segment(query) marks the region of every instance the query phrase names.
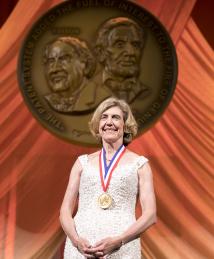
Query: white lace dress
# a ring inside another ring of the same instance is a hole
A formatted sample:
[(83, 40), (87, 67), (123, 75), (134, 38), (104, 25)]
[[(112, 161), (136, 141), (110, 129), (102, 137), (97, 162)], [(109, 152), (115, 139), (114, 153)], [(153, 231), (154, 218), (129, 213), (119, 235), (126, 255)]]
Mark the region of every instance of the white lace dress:
[[(135, 214), (136, 198), (138, 191), (138, 179), (137, 170), (148, 161), (145, 157), (141, 156), (137, 158), (134, 162), (128, 165), (118, 165), (113, 173), (107, 192), (110, 194), (113, 199), (113, 203), (110, 208), (105, 210), (99, 207), (97, 200), (99, 196), (103, 193), (100, 178), (99, 168), (93, 165), (88, 163), (88, 155), (81, 155), (79, 159), (83, 168), (81, 176), (79, 192), (79, 198), (78, 211), (74, 218), (76, 228), (78, 235), (87, 239), (92, 245), (101, 239), (108, 237), (111, 237), (119, 235), (125, 231), (131, 225), (136, 221)], [(107, 259), (141, 259), (141, 250), (140, 239), (138, 238), (124, 245), (118, 250), (106, 256)], [(68, 237), (66, 241), (64, 253), (64, 259), (81, 259), (85, 258), (72, 244)]]

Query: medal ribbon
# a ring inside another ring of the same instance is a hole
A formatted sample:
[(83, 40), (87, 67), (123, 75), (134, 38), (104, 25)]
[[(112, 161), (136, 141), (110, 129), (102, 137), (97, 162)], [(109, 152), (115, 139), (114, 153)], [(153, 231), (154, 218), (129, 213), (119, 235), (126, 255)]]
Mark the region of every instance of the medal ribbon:
[(110, 182), (112, 175), (112, 174), (124, 153), (126, 149), (124, 145), (121, 145), (114, 155), (108, 167), (106, 164), (106, 153), (103, 147), (99, 155), (99, 160), (100, 174), (101, 182), (103, 189), (104, 192), (106, 192)]

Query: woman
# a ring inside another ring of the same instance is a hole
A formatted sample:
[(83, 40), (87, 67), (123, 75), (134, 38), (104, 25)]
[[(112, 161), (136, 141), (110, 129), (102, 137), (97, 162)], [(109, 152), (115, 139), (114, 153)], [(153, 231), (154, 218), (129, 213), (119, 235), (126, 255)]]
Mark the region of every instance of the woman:
[[(65, 259), (71, 258), (80, 259), (84, 258), (133, 259), (140, 259), (141, 255), (140, 234), (156, 221), (156, 206), (152, 178), (152, 173), (147, 159), (132, 152), (125, 147), (137, 133), (137, 124), (128, 105), (125, 101), (114, 98), (109, 98), (100, 104), (96, 110), (89, 125), (92, 133), (96, 138), (102, 142), (103, 149), (90, 155), (83, 155), (79, 157), (72, 168), (70, 178), (61, 209), (60, 216), (60, 220), (67, 237), (64, 254)], [(135, 213), (136, 199), (139, 194), (143, 215), (136, 220)], [(72, 219), (72, 215), (78, 195), (79, 195), (79, 200), (77, 215)]]

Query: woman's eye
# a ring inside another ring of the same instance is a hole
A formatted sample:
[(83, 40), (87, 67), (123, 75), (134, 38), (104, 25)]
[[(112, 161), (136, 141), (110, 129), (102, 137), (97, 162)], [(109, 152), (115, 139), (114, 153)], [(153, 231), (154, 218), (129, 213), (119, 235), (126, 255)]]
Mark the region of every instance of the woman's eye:
[(113, 115), (113, 119), (118, 120), (120, 120), (120, 116), (115, 115), (114, 117)]

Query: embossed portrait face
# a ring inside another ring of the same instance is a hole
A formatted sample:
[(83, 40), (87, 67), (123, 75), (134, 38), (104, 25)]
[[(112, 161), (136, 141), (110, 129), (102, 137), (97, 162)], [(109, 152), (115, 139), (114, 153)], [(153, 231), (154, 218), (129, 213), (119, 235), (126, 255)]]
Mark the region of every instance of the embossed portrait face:
[(116, 76), (123, 77), (133, 77), (138, 75), (139, 71), (139, 65), (141, 56), (142, 48), (142, 43), (139, 36), (134, 26), (123, 26), (121, 25), (111, 30), (108, 36), (108, 46), (106, 50), (106, 58), (105, 65), (107, 70), (112, 74)]
[(81, 85), (84, 75), (83, 71), (85, 67), (85, 65), (80, 59), (72, 46), (63, 42), (57, 41), (51, 45), (48, 52), (45, 64), (45, 73), (47, 81), (49, 86), (53, 92), (61, 93), (65, 92), (68, 95), (72, 94)]

